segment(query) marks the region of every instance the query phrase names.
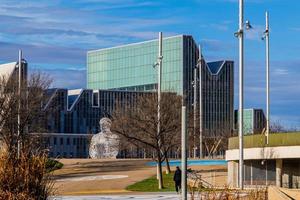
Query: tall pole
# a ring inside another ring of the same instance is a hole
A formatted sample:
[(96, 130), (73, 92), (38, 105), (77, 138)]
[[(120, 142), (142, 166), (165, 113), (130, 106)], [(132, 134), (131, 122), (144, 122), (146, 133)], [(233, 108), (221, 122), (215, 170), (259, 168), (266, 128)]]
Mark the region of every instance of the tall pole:
[(202, 96), (202, 52), (201, 45), (199, 45), (199, 58), (198, 62), (199, 74), (199, 156), (201, 160), (203, 157), (203, 124), (203, 120), (202, 115), (203, 117), (202, 108), (203, 101)]
[(243, 102), (244, 98), (243, 95), (244, 90), (243, 92), (244, 83), (243, 85), (244, 71), (244, 34), (243, 30), (244, 22), (244, 2), (243, 0), (239, 0), (239, 30), (238, 34), (239, 40), (239, 116), (239, 166), (239, 187), (240, 189), (244, 189), (244, 178), (243, 161), (244, 157), (243, 152)]
[(160, 110), (161, 94), (161, 76), (162, 60), (162, 32), (159, 32), (159, 45), (158, 62), (158, 85), (157, 92), (158, 97), (157, 112), (158, 123), (157, 126), (157, 133), (159, 136), (160, 132)]
[(269, 107), (270, 103), (269, 92), (270, 87), (269, 82), (270, 84), (269, 73), (270, 71), (269, 66), (270, 62), (269, 64), (269, 15), (267, 11), (266, 13), (266, 28), (265, 32), (266, 50), (266, 119), (267, 117), (266, 122), (266, 144), (270, 143), (269, 142), (269, 130), (270, 124), (269, 126), (270, 118), (270, 111)]
[(199, 64), (197, 64), (194, 69), (194, 80), (193, 84), (194, 88), (194, 101), (193, 105), (194, 109), (194, 122), (193, 143), (193, 151), (194, 149), (193, 154), (194, 158), (196, 158), (196, 149), (197, 151), (196, 142), (196, 134), (197, 118), (197, 89), (198, 91), (197, 86), (197, 71), (198, 67), (197, 65)]
[(158, 97), (157, 112), (158, 123), (157, 126), (157, 135), (161, 134), (160, 133), (160, 111), (161, 95), (161, 77), (162, 61), (162, 32), (159, 32), (159, 45), (158, 62), (158, 85), (157, 92)]
[(181, 137), (182, 141), (181, 142), (182, 148), (181, 152), (182, 156), (181, 158), (182, 170), (182, 175), (181, 173), (182, 179), (182, 200), (187, 200), (187, 138), (186, 115), (186, 107), (184, 106), (182, 106), (182, 121), (181, 125), (182, 125)]
[[(157, 130), (158, 144), (159, 148), (161, 148), (160, 133), (160, 125), (161, 127), (160, 118), (160, 113), (161, 95), (161, 78), (162, 60), (163, 56), (162, 55), (162, 32), (159, 32), (159, 41), (158, 58), (158, 79), (157, 94), (158, 98), (157, 107), (157, 121), (158, 119), (157, 126)], [(162, 164), (158, 163), (157, 170), (158, 170), (159, 188), (160, 189), (162, 189), (162, 172), (161, 165)], [(162, 156), (158, 155), (159, 158)], [(161, 153), (160, 151), (159, 153)], [(159, 161), (160, 163), (160, 160)]]
[(20, 130), (21, 118), (20, 114), (21, 106), (21, 93), (22, 71), (22, 52), (23, 51), (19, 50), (18, 68), (18, 99), (19, 97), (18, 106), (18, 114), (17, 118), (18, 124), (17, 131), (17, 157), (20, 158), (20, 150), (21, 146), (20, 139)]

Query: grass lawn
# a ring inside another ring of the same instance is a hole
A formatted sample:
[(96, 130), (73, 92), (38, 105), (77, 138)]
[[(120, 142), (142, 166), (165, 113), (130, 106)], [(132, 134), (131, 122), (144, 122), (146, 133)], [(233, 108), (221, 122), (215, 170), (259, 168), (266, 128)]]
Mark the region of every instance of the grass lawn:
[(158, 181), (156, 177), (156, 175), (149, 178), (136, 183), (128, 186), (126, 189), (130, 191), (147, 192), (162, 192), (175, 191), (175, 188), (173, 178), (174, 173), (167, 174), (163, 173), (163, 176), (164, 188), (161, 190), (158, 189)]

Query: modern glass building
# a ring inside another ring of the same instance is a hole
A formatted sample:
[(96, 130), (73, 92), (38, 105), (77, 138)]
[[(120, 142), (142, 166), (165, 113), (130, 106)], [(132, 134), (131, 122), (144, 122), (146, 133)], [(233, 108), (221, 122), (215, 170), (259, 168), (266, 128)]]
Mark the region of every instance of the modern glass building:
[(96, 90), (84, 89), (70, 90), (58, 88), (46, 90), (45, 93), (49, 97), (43, 106), (44, 116), (40, 119), (43, 120), (45, 132), (39, 135), (43, 136), (43, 143), (44, 147), (49, 148), (49, 157), (71, 157), (84, 158), (88, 157), (89, 147), (89, 142), (92, 136), (100, 131), (99, 120), (104, 117), (110, 117), (117, 103), (124, 103), (124, 107), (133, 105), (136, 98), (143, 95), (151, 95), (151, 92), (129, 91), (105, 90)]
[[(103, 49), (88, 51), (87, 56), (87, 88), (90, 89), (130, 90), (137, 91), (154, 90), (157, 86), (157, 69), (153, 67), (157, 60), (158, 54), (158, 40), (152, 40), (143, 42)], [(176, 36), (170, 37), (163, 39), (163, 50), (162, 73), (162, 91), (175, 92), (180, 95), (186, 95), (190, 104), (193, 96), (189, 94), (192, 92), (193, 70), (196, 65), (198, 57), (198, 48), (192, 36), (184, 35), (180, 35)]]
[[(162, 81), (162, 92), (174, 92), (184, 97), (189, 112), (192, 112), (194, 97), (195, 95), (198, 101), (201, 93), (202, 100), (201, 107), (202, 113), (201, 120), (203, 131), (206, 137), (224, 136), (228, 136), (233, 132), (234, 122), (234, 66), (232, 61), (203, 62), (200, 74), (199, 69), (195, 70), (199, 56), (199, 50), (195, 41), (192, 36), (186, 35), (177, 35), (179, 36), (168, 37), (163, 39)], [(157, 85), (157, 70), (153, 67), (157, 60), (158, 54), (158, 40), (152, 40), (143, 42), (90, 51), (87, 52), (87, 88), (91, 89), (139, 91), (152, 91), (156, 89)], [(201, 89), (194, 94), (193, 83), (197, 84), (198, 89), (200, 85), (201, 80)], [(194, 80), (194, 74), (196, 72), (197, 80)], [(199, 102), (197, 102), (197, 110), (199, 111)]]
[(46, 92), (50, 99), (45, 103), (43, 108), (45, 116), (45, 128), (46, 132), (59, 133), (69, 133), (92, 134), (99, 133), (99, 120), (104, 117), (110, 117), (117, 103), (126, 102), (126, 106), (133, 106), (134, 100), (139, 96), (152, 94), (151, 92), (129, 91), (105, 90), (96, 90), (84, 89), (70, 90), (58, 88), (46, 90)]
[(203, 132), (206, 137), (222, 136), (227, 137), (231, 135), (233, 131), (234, 121), (233, 115), (234, 109), (234, 68), (233, 61), (219, 61), (215, 62), (204, 63), (204, 65), (201, 69), (201, 79), (200, 77), (201, 85), (202, 107), (202, 121)]
[[(262, 109), (257, 109), (251, 108), (253, 109), (244, 109), (243, 119), (244, 123), (244, 134), (260, 134), (264, 131), (266, 123), (266, 119), (264, 113)], [(238, 130), (238, 110), (235, 110), (235, 129)]]

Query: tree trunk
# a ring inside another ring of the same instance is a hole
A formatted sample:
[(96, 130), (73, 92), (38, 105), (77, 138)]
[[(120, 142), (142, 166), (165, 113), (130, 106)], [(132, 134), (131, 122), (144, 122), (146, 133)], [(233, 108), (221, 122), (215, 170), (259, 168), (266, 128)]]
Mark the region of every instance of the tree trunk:
[(170, 174), (171, 172), (169, 161), (167, 154), (168, 153), (165, 153), (166, 167), (166, 174)]
[(158, 164), (157, 162), (158, 166), (158, 180), (159, 190), (163, 189), (164, 188), (163, 184), (162, 169), (162, 163), (161, 154), (159, 150), (157, 153), (158, 155), (157, 154), (158, 161), (157, 159)]

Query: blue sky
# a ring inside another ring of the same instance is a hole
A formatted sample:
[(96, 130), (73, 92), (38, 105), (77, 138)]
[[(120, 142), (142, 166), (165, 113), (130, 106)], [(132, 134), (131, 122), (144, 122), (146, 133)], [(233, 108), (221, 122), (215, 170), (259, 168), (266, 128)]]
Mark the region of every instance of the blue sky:
[[(0, 0), (0, 62), (16, 61), (17, 57), (17, 49), (22, 48), (31, 68), (40, 70), (50, 74), (54, 80), (53, 86), (72, 88), (85, 87), (86, 76), (85, 71), (87, 50), (95, 49), (157, 38), (157, 31), (162, 31), (168, 36), (179, 34), (191, 34), (203, 47), (203, 53), (207, 62), (219, 59), (235, 60), (235, 70), (237, 74), (238, 49), (238, 41), (232, 34), (237, 30), (238, 14), (238, 5), (237, 0), (137, 0), (43, 0), (30, 1)], [(264, 27), (264, 17), (266, 9), (270, 12), (271, 38), (271, 116), (273, 121), (278, 121), (292, 128), (300, 128), (300, 16), (299, 12), (300, 0), (245, 0), (245, 18), (250, 20), (254, 29), (246, 33), (245, 54), (245, 107), (265, 108), (265, 69), (264, 42), (260, 40)], [(236, 93), (235, 104), (237, 105), (237, 76), (235, 76)]]

